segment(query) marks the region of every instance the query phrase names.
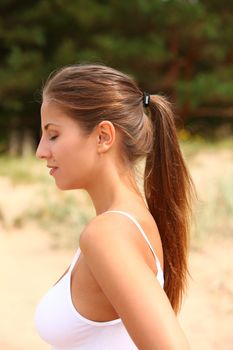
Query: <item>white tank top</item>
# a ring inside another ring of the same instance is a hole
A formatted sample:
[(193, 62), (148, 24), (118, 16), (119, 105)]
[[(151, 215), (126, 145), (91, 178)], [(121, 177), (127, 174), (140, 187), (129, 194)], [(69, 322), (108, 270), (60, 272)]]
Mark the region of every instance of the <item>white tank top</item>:
[[(71, 273), (76, 263), (81, 252), (79, 247), (68, 271), (55, 285), (51, 287), (41, 300), (36, 309), (35, 318), (35, 326), (41, 338), (52, 346), (52, 350), (133, 350), (137, 349), (120, 318), (104, 322), (99, 322), (90, 320), (81, 315), (76, 309), (72, 302), (70, 286)], [(163, 272), (159, 261), (147, 237), (139, 223), (128, 213), (116, 210), (111, 210), (104, 213), (113, 212), (123, 214), (133, 221), (140, 231), (148, 244), (155, 258), (157, 270), (157, 278), (162, 288), (164, 284)]]

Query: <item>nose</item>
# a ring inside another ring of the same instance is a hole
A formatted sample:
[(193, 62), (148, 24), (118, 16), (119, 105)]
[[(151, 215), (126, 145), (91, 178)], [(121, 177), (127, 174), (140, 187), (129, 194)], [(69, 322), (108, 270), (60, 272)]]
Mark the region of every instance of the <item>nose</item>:
[(44, 140), (43, 141), (43, 137), (41, 137), (41, 138), (36, 151), (36, 157), (40, 159), (47, 159), (51, 157), (51, 152), (48, 146)]

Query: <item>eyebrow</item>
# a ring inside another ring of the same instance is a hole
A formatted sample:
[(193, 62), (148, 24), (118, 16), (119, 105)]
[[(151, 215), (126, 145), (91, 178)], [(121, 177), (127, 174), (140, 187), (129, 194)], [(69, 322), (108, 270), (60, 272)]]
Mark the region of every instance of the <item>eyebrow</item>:
[(45, 130), (47, 130), (50, 125), (60, 126), (58, 124), (52, 123), (47, 123), (44, 127)]

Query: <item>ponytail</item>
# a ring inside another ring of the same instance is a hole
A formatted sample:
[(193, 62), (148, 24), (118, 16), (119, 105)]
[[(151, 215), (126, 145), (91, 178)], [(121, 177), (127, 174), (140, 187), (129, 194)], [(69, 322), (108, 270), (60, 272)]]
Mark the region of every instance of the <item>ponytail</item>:
[(164, 270), (165, 280), (164, 289), (175, 312), (179, 311), (186, 285), (187, 263), (188, 233), (189, 233), (193, 195), (196, 194), (194, 185), (187, 169), (179, 146), (174, 119), (174, 115), (169, 102), (164, 97), (156, 95), (152, 95), (150, 99), (149, 110), (154, 128), (154, 137), (152, 150), (147, 156), (145, 169), (144, 186), (145, 196), (149, 209), (157, 224), (162, 241), (164, 258)]

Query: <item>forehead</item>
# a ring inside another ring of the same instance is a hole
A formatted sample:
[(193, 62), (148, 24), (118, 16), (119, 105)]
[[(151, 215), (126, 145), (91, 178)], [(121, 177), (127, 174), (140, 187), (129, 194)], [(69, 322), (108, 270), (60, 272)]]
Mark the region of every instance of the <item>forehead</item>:
[(42, 127), (44, 127), (48, 124), (62, 125), (66, 125), (71, 123), (73, 124), (74, 122), (65, 112), (64, 110), (54, 103), (43, 101), (42, 105), (41, 106), (41, 123)]
[(63, 130), (67, 132), (71, 135), (79, 133), (78, 134), (80, 135), (85, 133), (77, 121), (69, 116), (63, 108), (56, 104), (51, 102), (47, 102), (46, 100), (42, 102), (41, 109), (41, 129), (46, 131), (47, 130), (49, 126), (54, 127), (62, 131)]
[(65, 112), (60, 108), (59, 107), (57, 104), (49, 102), (45, 100), (42, 104), (41, 107), (41, 117), (43, 118), (54, 117), (58, 118), (60, 116), (64, 116)]

